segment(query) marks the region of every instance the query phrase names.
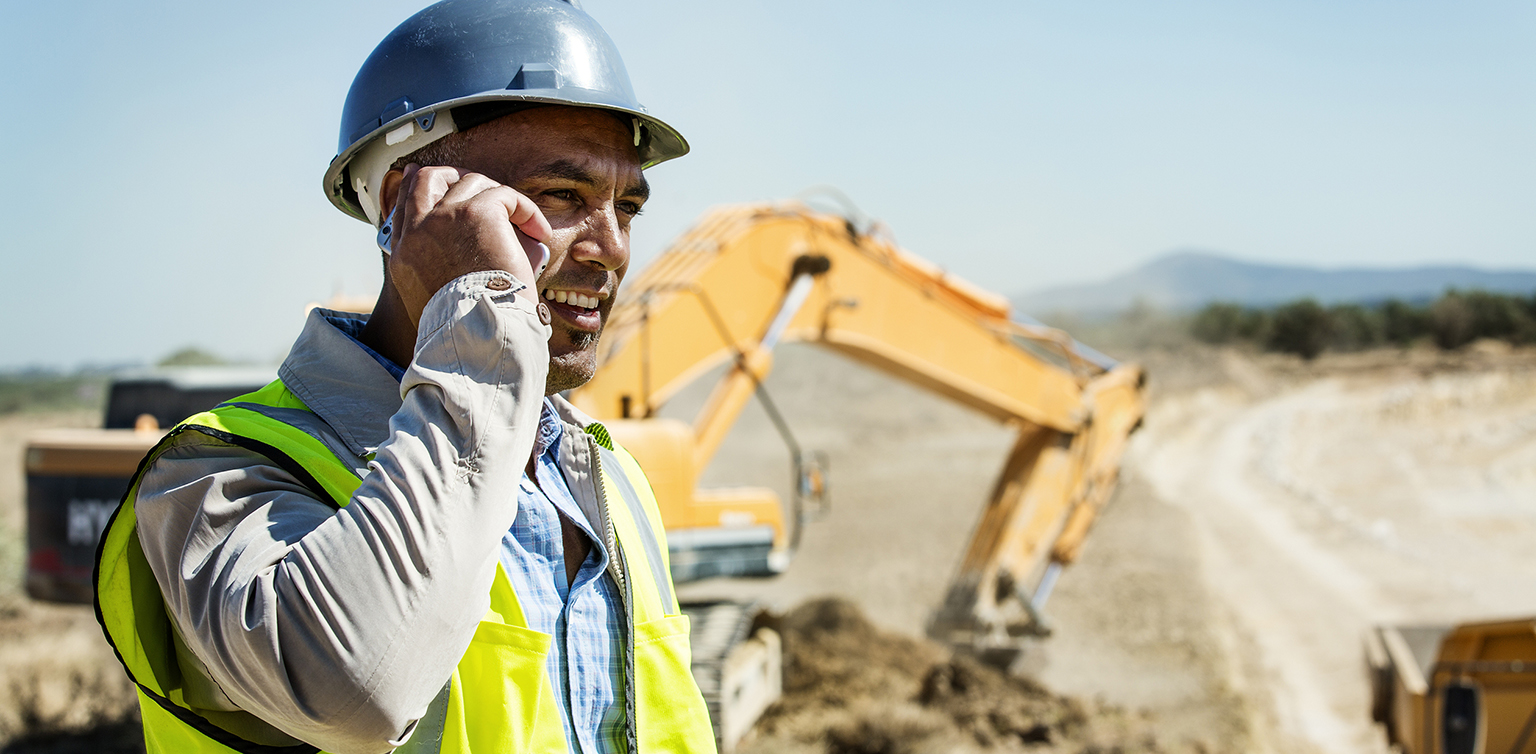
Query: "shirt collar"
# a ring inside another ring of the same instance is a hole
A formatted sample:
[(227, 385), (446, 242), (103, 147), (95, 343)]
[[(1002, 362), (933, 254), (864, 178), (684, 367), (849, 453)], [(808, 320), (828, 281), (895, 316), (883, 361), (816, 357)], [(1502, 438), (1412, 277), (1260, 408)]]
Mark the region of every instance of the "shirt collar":
[(311, 311), (303, 329), (278, 373), (285, 386), (333, 429), (352, 452), (361, 457), (370, 454), (387, 439), (389, 419), (402, 405), (399, 382), (382, 363), (369, 354), (347, 332), (360, 329), (366, 321), (366, 315), (316, 308)]
[(534, 456), (541, 456), (553, 447), (557, 447), (559, 439), (564, 431), (564, 424), (558, 414), (552, 401), (546, 397), (544, 401), (539, 423), (539, 427), (535, 442)]
[(399, 382), (403, 381), (405, 369), (391, 360), (374, 350), (361, 340), (362, 333), (367, 320), (341, 317), (328, 317), (327, 321), (342, 332), (366, 353), (381, 365)]

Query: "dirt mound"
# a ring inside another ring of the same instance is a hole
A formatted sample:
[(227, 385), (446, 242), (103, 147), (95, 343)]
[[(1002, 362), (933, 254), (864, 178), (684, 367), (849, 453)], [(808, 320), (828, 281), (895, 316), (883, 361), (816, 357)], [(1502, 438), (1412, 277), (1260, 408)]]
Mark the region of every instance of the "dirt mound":
[(820, 751), (829, 754), (883, 754), (970, 751), (1018, 751), (1096, 754), (1168, 751), (1153, 738), (1150, 722), (1113, 707), (1059, 696), (1024, 678), (1007, 675), (963, 656), (954, 656), (937, 644), (879, 630), (848, 600), (829, 598), (805, 603), (775, 622), (784, 640), (784, 696), (759, 723), (757, 738), (744, 747), (747, 752)]
[(142, 750), (142, 738), (138, 733), (137, 706), (133, 688), (108, 648), (89, 606), (57, 605), (34, 602), (13, 594), (0, 596), (0, 754), (73, 754), (80, 751), (95, 754), (123, 754)]

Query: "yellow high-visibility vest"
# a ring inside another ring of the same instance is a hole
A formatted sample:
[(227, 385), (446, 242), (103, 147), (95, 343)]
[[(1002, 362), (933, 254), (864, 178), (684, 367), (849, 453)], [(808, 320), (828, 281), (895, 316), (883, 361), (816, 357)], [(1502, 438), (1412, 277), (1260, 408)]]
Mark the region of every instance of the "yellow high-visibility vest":
[[(165, 610), (163, 597), (138, 541), (134, 504), (145, 469), (183, 432), (200, 432), (261, 454), (293, 473), (321, 499), (344, 507), (362, 482), (353, 469), (315, 437), (274, 417), (283, 409), (309, 409), (279, 381), (182, 422), (146, 457), (102, 537), (96, 572), (96, 610), (106, 636), (138, 689), (148, 754), (313, 754), (319, 750), (309, 745), (287, 746), (259, 741), (266, 727), (247, 713), (196, 709), (187, 704), (177, 654), (181, 641)], [(671, 582), (662, 522), (649, 485), (634, 458), (612, 441), (603, 425), (594, 423), (586, 429), (596, 443), (601, 495), (614, 531), (627, 621), (624, 687), (628, 750), (642, 752), (715, 752), (715, 742), (704, 701), (690, 672), (689, 619), (680, 614)], [(490, 593), (490, 608), (450, 679), (399, 753), (566, 752), (566, 738), (545, 667), (551, 636), (530, 629), (510, 582), (499, 565)]]

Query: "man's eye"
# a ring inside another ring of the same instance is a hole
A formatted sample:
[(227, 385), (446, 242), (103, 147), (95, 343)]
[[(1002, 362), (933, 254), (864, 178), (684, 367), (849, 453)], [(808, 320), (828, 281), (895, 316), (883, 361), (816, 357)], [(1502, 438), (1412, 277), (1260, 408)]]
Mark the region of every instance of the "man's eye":
[(576, 197), (574, 191), (569, 189), (557, 189), (544, 192), (544, 195), (551, 198), (564, 201), (574, 201)]
[(632, 218), (639, 216), (643, 213), (642, 207), (638, 204), (630, 202), (620, 202), (618, 206), (620, 210)]

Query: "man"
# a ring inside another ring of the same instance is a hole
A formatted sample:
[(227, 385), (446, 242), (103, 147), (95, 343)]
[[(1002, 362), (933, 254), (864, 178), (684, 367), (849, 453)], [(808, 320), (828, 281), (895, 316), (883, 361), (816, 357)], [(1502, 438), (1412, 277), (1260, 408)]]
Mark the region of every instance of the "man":
[(688, 666), (687, 625), (672, 595), (661, 523), (642, 472), (602, 428), (557, 396), (593, 376), (596, 342), (628, 264), (628, 228), (649, 194), (642, 168), (687, 152), (683, 138), (635, 104), (618, 52), (591, 18), (558, 0), (447, 0), (415, 15), (384, 40), (358, 73), (343, 114), (341, 151), (325, 177), (333, 204), (376, 225), (387, 275), (373, 314), (366, 318), (314, 311), (272, 385), (187, 420), (149, 454), (103, 540), (96, 580), (102, 625), (139, 689), (150, 752), (290, 752), (713, 751), (713, 733)]

